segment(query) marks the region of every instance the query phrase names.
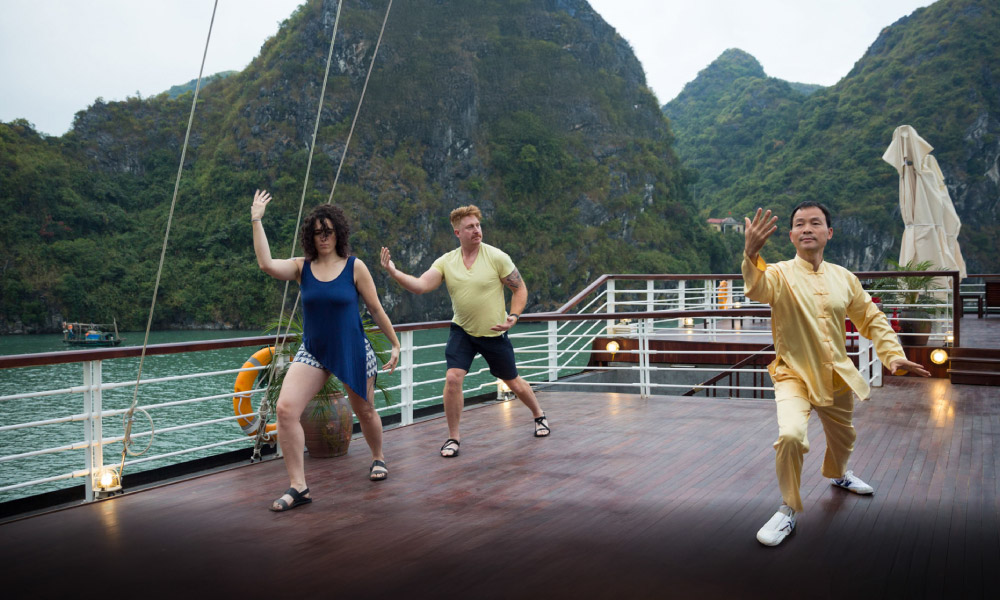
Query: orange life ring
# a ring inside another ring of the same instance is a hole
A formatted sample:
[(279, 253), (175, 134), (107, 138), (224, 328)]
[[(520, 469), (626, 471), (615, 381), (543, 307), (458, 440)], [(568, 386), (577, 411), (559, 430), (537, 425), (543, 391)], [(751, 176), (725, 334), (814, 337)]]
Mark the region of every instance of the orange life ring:
[[(244, 417), (236, 420), (245, 434), (251, 436), (256, 436), (260, 420), (259, 416), (254, 409), (250, 394), (233, 396), (234, 415)], [(266, 366), (272, 362), (275, 346), (260, 349), (255, 353), (243, 364), (242, 368), (247, 369)], [(249, 392), (252, 388), (260, 371), (242, 371), (237, 376), (233, 392)], [(270, 424), (266, 426), (264, 439), (271, 442), (276, 436), (277, 424)]]

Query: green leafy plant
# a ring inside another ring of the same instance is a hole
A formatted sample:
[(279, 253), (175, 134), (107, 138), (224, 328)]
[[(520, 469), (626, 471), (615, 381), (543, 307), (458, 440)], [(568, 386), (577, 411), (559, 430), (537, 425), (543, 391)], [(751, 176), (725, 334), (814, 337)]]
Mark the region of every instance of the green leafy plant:
[[(931, 275), (907, 275), (905, 276), (880, 278), (874, 282), (874, 287), (885, 303), (900, 303), (906, 305), (927, 305), (940, 303), (934, 295), (932, 291), (944, 289), (935, 282), (936, 277)], [(891, 259), (888, 261), (893, 271), (908, 272), (920, 272), (929, 270), (933, 264), (930, 260), (916, 263), (912, 260), (902, 266), (896, 261)], [(921, 307), (932, 312), (936, 310), (930, 307)]]
[[(901, 320), (900, 325), (904, 344), (909, 345), (922, 346), (927, 344), (933, 323), (928, 320), (941, 313), (944, 309), (931, 305), (940, 304), (940, 298), (936, 298), (935, 290), (944, 289), (936, 283), (936, 277), (931, 275), (902, 275), (904, 276), (881, 278), (873, 285), (886, 304), (903, 304), (900, 311)], [(917, 263), (911, 260), (903, 266), (890, 258), (889, 262), (893, 270), (904, 272), (920, 272), (929, 270), (933, 264), (930, 260)]]
[[(269, 333), (279, 333), (281, 342), (276, 351), (276, 355), (269, 365), (258, 374), (257, 387), (267, 386), (265, 397), (272, 415), (276, 413), (276, 406), (284, 381), (293, 358), (302, 344), (304, 328), (302, 320), (298, 314), (292, 317), (284, 316), (270, 324), (265, 331)], [(315, 404), (315, 410), (310, 416), (315, 419), (328, 419), (332, 407), (330, 398), (345, 393), (344, 385), (334, 376), (330, 376), (316, 395), (321, 400)], [(383, 357), (389, 352), (391, 345), (388, 340), (375, 325), (367, 314), (363, 319), (363, 329), (377, 357), (384, 363)], [(390, 395), (386, 387), (376, 381), (376, 387), (383, 393), (386, 400), (390, 401)], [(280, 355), (285, 360), (277, 360)]]

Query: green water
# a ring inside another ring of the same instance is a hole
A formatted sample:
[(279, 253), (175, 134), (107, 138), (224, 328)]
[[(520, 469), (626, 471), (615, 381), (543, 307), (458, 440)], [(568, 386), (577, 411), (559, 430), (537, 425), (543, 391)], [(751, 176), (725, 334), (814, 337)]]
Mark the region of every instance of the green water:
[[(233, 415), (231, 398), (225, 398), (150, 410), (156, 433), (146, 457), (243, 437), (235, 420), (172, 432), (164, 430), (174, 426)], [(240, 348), (146, 357), (143, 367), (143, 379), (239, 368), (257, 348)], [(432, 346), (414, 351), (415, 363), (437, 363), (414, 371), (414, 400), (418, 407), (440, 403), (443, 382), (433, 381), (445, 377), (444, 350), (447, 328), (414, 332), (414, 346)], [(68, 388), (83, 385), (83, 370), (80, 362), (60, 365), (0, 370), (0, 397), (26, 392)], [(0, 457), (83, 442), (83, 422), (54, 424), (0, 433)], [(83, 449), (0, 462), (0, 487), (84, 469)], [(0, 426), (79, 414), (84, 411), (81, 393), (0, 402)], [(140, 406), (233, 392), (235, 375), (219, 375), (201, 378), (143, 385), (139, 389), (138, 402)], [(0, 336), (0, 355), (65, 351), (61, 335), (35, 335), (31, 336)], [(258, 336), (259, 331), (160, 331), (151, 333), (149, 344), (156, 344)], [(238, 443), (129, 466), (125, 472), (137, 472), (238, 449), (252, 447), (251, 437)], [(138, 369), (138, 357), (102, 361), (102, 382), (135, 382)], [(0, 492), (0, 502), (81, 484), (82, 478), (74, 478)], [(486, 365), (477, 357), (466, 380), (467, 394), (474, 395), (494, 390), (495, 379), (487, 373), (474, 374)], [(125, 409), (131, 405), (134, 386), (102, 392), (104, 410)], [(104, 438), (123, 435), (121, 417), (110, 417), (103, 420)], [(105, 446), (104, 464), (116, 464), (120, 461), (121, 443)], [(400, 390), (389, 391), (389, 399), (377, 392), (375, 406), (382, 408), (400, 402)], [(141, 346), (143, 332), (122, 332), (123, 346)], [(400, 385), (400, 373), (379, 375), (379, 383), (388, 387)], [(511, 338), (516, 348), (545, 343), (542, 339)], [(523, 362), (543, 355), (518, 353), (523, 376), (535, 371), (523, 368)], [(544, 325), (518, 325), (517, 332), (544, 332)], [(148, 421), (137, 421), (132, 433), (149, 431)], [(379, 412), (384, 415), (399, 411), (391, 408)], [(137, 438), (140, 447), (145, 446), (147, 438)], [(585, 362), (584, 356), (573, 363)]]

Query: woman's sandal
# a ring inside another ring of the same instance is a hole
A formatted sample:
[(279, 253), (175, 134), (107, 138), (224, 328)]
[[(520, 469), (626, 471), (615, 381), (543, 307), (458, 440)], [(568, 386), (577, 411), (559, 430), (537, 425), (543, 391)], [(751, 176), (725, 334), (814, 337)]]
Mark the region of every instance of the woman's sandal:
[(536, 437), (547, 437), (551, 432), (546, 419), (545, 415), (543, 415), (534, 419), (535, 428), (534, 435)]
[(289, 496), (293, 499), (290, 505), (282, 498), (275, 500), (273, 504), (269, 507), (272, 512), (283, 512), (292, 509), (301, 505), (311, 503), (312, 499), (306, 496), (309, 492), (308, 487), (300, 492), (291, 486), (284, 494)]
[[(440, 449), (441, 456), (446, 458), (455, 457), (459, 455), (459, 450), (460, 442), (457, 440), (449, 438)], [(449, 454), (443, 453), (447, 450), (452, 452)]]
[(372, 481), (384, 481), (388, 476), (388, 472), (385, 461), (380, 460), (373, 460), (370, 470), (369, 479)]

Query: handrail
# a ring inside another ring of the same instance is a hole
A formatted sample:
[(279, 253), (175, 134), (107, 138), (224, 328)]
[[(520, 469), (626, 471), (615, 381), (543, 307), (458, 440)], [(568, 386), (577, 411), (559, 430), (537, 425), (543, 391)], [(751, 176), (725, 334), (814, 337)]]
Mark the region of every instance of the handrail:
[(692, 396), (707, 387), (713, 385), (722, 379), (723, 377), (730, 376), (734, 370), (741, 368), (746, 365), (749, 361), (753, 360), (759, 355), (769, 350), (774, 350), (774, 344), (769, 344), (721, 372), (715, 376), (704, 382), (692, 387), (688, 392), (686, 392), (681, 396)]
[[(740, 316), (769, 317), (770, 309), (741, 309), (683, 310), (572, 314), (566, 312), (608, 281), (621, 279), (655, 281), (722, 280), (742, 279), (742, 274), (603, 274), (555, 311), (523, 314), (519, 322), (580, 321), (595, 319), (636, 319), (716, 316), (731, 317)], [(137, 346), (0, 356), (0, 369), (135, 357), (140, 356), (141, 348)], [(255, 336), (253, 337), (160, 344), (147, 346), (147, 355), (160, 355), (251, 346), (263, 346), (272, 344), (272, 336)], [(951, 277), (957, 285), (959, 277), (957, 271), (869, 271), (854, 273), (860, 279), (868, 279), (914, 275)], [(395, 325), (394, 329), (399, 332), (435, 329), (449, 326), (452, 321), (440, 320)], [(960, 295), (955, 293), (952, 301), (954, 314), (961, 314), (962, 306)], [(953, 334), (956, 346), (960, 346), (960, 321), (955, 318)], [(993, 276), (989, 274), (976, 274), (970, 276)]]
[[(532, 313), (521, 315), (520, 322), (575, 321), (618, 319), (675, 318), (713, 316), (726, 317), (749, 316), (765, 317), (770, 315), (770, 309), (713, 309), (709, 310), (677, 310), (638, 312), (569, 314), (547, 313)], [(138, 357), (142, 349), (138, 346), (101, 349), (94, 349), (0, 356), (0, 369), (61, 364), (134, 357)], [(146, 356), (161, 355), (252, 346), (273, 345), (274, 336), (254, 336), (252, 337), (147, 345)], [(402, 325), (393, 328), (398, 332), (448, 327), (452, 321), (434, 321)]]

